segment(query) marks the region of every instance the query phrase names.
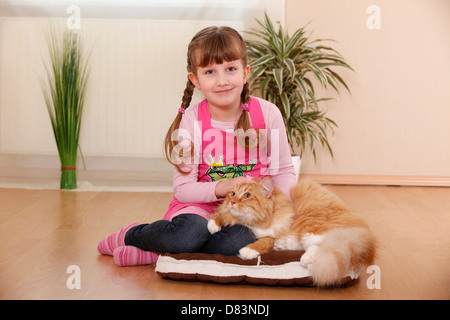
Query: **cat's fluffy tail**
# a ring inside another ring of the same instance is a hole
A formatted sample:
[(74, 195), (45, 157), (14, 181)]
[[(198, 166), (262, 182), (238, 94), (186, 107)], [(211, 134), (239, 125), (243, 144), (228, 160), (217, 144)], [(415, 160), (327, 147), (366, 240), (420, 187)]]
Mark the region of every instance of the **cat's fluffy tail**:
[(347, 276), (352, 276), (352, 278), (357, 278), (361, 272), (363, 267), (373, 264), (375, 256), (375, 246), (373, 237), (368, 229), (360, 227), (355, 227), (351, 228), (338, 228), (327, 231), (315, 254), (314, 261), (308, 266), (315, 285), (322, 287), (340, 285), (343, 279)]

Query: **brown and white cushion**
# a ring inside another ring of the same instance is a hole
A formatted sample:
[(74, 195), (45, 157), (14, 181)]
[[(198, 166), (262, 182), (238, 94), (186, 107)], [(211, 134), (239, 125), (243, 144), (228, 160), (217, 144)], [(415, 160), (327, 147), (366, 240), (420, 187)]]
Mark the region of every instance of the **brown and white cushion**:
[[(247, 260), (243, 260), (236, 256), (227, 256), (215, 254), (193, 253), (171, 254), (167, 253), (160, 256), (157, 262), (155, 270), (157, 274), (163, 278), (167, 278), (175, 280), (197, 281), (218, 283), (253, 284), (262, 284), (278, 286), (313, 286), (313, 282), (308, 269), (300, 263), (300, 259), (304, 251), (273, 251), (262, 255), (255, 259)], [(349, 276), (344, 279), (343, 284), (348, 284), (354, 279)]]

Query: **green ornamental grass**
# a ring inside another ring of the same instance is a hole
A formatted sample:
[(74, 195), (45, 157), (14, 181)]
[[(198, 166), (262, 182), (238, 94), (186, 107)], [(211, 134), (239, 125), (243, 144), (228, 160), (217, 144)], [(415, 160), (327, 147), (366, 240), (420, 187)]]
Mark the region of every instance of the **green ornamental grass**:
[(55, 29), (51, 29), (47, 34), (47, 40), (50, 63), (46, 63), (47, 81), (42, 80), (41, 85), (44, 97), (50, 118), (59, 154), (61, 165), (61, 189), (73, 189), (77, 187), (76, 176), (76, 168), (77, 154), (81, 125), (82, 115), (85, 99), (89, 74), (88, 61), (88, 57), (85, 52), (80, 34), (78, 34), (72, 30), (67, 30), (62, 33), (58, 33)]

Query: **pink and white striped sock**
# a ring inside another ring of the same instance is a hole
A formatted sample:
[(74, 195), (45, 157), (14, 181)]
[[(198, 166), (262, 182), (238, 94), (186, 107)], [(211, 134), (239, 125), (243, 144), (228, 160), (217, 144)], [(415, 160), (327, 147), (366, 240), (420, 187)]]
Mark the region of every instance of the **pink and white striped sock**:
[(113, 251), (118, 247), (124, 246), (125, 245), (124, 240), (126, 232), (133, 227), (137, 225), (139, 225), (139, 223), (134, 223), (129, 225), (110, 235), (102, 240), (98, 243), (97, 250), (100, 254), (109, 255), (113, 255)]
[(114, 261), (118, 266), (128, 266), (147, 265), (152, 264), (156, 262), (160, 254), (155, 252), (149, 251), (145, 251), (133, 246), (122, 246), (115, 249), (113, 253)]

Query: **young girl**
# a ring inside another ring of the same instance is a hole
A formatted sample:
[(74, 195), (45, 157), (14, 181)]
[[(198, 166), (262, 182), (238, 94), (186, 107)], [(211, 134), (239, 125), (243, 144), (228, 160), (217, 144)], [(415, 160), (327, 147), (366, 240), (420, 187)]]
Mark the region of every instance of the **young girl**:
[[(132, 224), (103, 239), (98, 245), (98, 251), (102, 254), (113, 255), (115, 263), (120, 266), (150, 264), (155, 263), (160, 253), (202, 252), (236, 256), (242, 247), (257, 240), (249, 228), (241, 225), (226, 227), (211, 235), (207, 228), (208, 219), (220, 202), (233, 187), (251, 178), (271, 175), (275, 184), (286, 194), (296, 182), (284, 125), (280, 112), (276, 106), (262, 99), (250, 97), (248, 80), (250, 69), (247, 60), (247, 51), (245, 43), (237, 31), (228, 27), (210, 27), (202, 30), (195, 35), (188, 47), (187, 60), (188, 81), (178, 113), (167, 133), (165, 141), (165, 156), (174, 166), (174, 196), (163, 219), (150, 224)], [(200, 89), (206, 99), (190, 107), (194, 88)]]

